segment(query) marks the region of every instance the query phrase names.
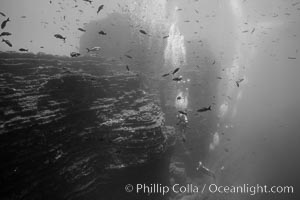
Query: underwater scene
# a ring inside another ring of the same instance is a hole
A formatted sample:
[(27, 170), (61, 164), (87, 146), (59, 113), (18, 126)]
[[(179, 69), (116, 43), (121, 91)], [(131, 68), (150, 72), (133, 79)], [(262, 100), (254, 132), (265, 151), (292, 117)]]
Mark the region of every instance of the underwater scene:
[(0, 199), (7, 200), (98, 200), (280, 200), (300, 200), (300, 115), (300, 0), (0, 0), (0, 9)]

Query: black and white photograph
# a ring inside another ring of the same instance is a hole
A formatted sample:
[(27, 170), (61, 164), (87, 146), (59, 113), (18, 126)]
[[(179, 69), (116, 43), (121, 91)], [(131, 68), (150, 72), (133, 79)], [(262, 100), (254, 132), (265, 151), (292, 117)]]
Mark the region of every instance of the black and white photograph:
[(300, 0), (0, 0), (0, 200), (300, 200), (300, 102)]

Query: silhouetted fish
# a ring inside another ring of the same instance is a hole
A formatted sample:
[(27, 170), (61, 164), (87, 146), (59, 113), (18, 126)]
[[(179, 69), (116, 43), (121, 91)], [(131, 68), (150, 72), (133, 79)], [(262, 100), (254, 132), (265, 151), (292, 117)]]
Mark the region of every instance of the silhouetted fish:
[(3, 32), (0, 34), (0, 38), (2, 36), (8, 36), (13, 35), (11, 33), (7, 32)]
[(1, 23), (1, 29), (4, 29), (8, 21), (9, 23), (10, 19), (8, 17), (6, 20)]
[(163, 74), (162, 77), (165, 77), (170, 75), (170, 73), (165, 73), (167, 74)]
[(0, 16), (1, 14), (4, 18), (6, 15), (2, 12), (0, 12)]
[(165, 36), (162, 38), (165, 39), (169, 37), (169, 35)]
[(176, 68), (172, 73), (173, 75), (179, 71), (180, 69), (181, 68)]
[(237, 88), (238, 87), (239, 87), (241, 82), (245, 79), (242, 78), (236, 81)]
[(20, 48), (19, 51), (24, 52), (28, 52), (28, 49)]
[(253, 28), (251, 32), (251, 34), (253, 34), (255, 30), (255, 28)]
[(79, 28), (77, 29), (83, 32), (86, 32), (86, 30), (82, 28)]
[(129, 66), (127, 64), (126, 67), (127, 71), (130, 71)]
[(139, 30), (140, 33), (147, 35), (147, 32), (143, 30)]
[(107, 35), (107, 33), (103, 31), (97, 32), (101, 35)]
[(124, 55), (128, 58), (132, 59), (134, 58), (129, 55)]
[(204, 107), (197, 110), (197, 112), (202, 112), (211, 111), (211, 106), (207, 107)]
[(5, 42), (8, 46), (12, 47), (12, 45), (10, 41), (8, 40), (2, 39), (2, 42)]
[(183, 111), (178, 111), (180, 114), (187, 115), (187, 112)]
[(183, 98), (180, 96), (179, 96), (175, 99), (180, 100)]
[(182, 79), (181, 75), (180, 77), (176, 77), (171, 80), (176, 81), (178, 82), (182, 80)]
[(75, 52), (71, 52), (70, 55), (72, 57), (77, 57), (81, 55), (80, 53)]
[(64, 40), (65, 43), (66, 37), (63, 37), (63, 36), (59, 34), (55, 34), (54, 37), (56, 37), (56, 38)]
[(91, 4), (93, 2), (90, 0), (82, 0)]
[(97, 13), (98, 14), (104, 7), (104, 5), (100, 5), (98, 8)]

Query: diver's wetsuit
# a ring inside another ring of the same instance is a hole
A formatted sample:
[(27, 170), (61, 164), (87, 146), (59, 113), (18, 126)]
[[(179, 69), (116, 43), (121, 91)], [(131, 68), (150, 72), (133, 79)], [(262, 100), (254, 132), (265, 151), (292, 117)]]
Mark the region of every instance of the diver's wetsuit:
[(195, 169), (198, 171), (211, 177), (215, 180), (213, 181), (216, 181), (216, 177), (214, 172), (211, 171), (211, 170), (204, 166), (202, 162), (200, 160), (198, 167)]
[(180, 114), (177, 115), (178, 122), (177, 124), (179, 128), (179, 130), (181, 134), (183, 142), (185, 142), (186, 138), (185, 137), (186, 130), (187, 128), (188, 120), (186, 115), (180, 113)]

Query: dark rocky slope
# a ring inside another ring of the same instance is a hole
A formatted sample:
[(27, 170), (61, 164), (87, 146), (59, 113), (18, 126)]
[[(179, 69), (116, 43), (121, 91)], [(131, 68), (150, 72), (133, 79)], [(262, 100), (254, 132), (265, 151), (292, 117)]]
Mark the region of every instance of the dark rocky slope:
[[(119, 177), (128, 178), (125, 174), (126, 169), (133, 169), (139, 177), (138, 168), (145, 170), (149, 164), (154, 165), (161, 169), (160, 163), (155, 161), (163, 160), (169, 147), (175, 143), (174, 128), (164, 126), (164, 116), (157, 102), (157, 96), (144, 92), (139, 75), (132, 73), (121, 73), (116, 70), (111, 70), (112, 66), (118, 69), (118, 64), (102, 60), (83, 58), (73, 59), (31, 55), (9, 54), (1, 53), (0, 60), (0, 105), (1, 109), (0, 118), (0, 150), (1, 154), (0, 177), (0, 191), (2, 198), (13, 199), (91, 199), (96, 196), (103, 195), (100, 199), (108, 199), (106, 195), (111, 195), (112, 200), (114, 194), (108, 194), (105, 190), (113, 184), (118, 187), (117, 191), (123, 191), (125, 185), (116, 184), (115, 181), (125, 182)], [(148, 171), (156, 172), (153, 168)], [(168, 162), (164, 166), (168, 169)]]

